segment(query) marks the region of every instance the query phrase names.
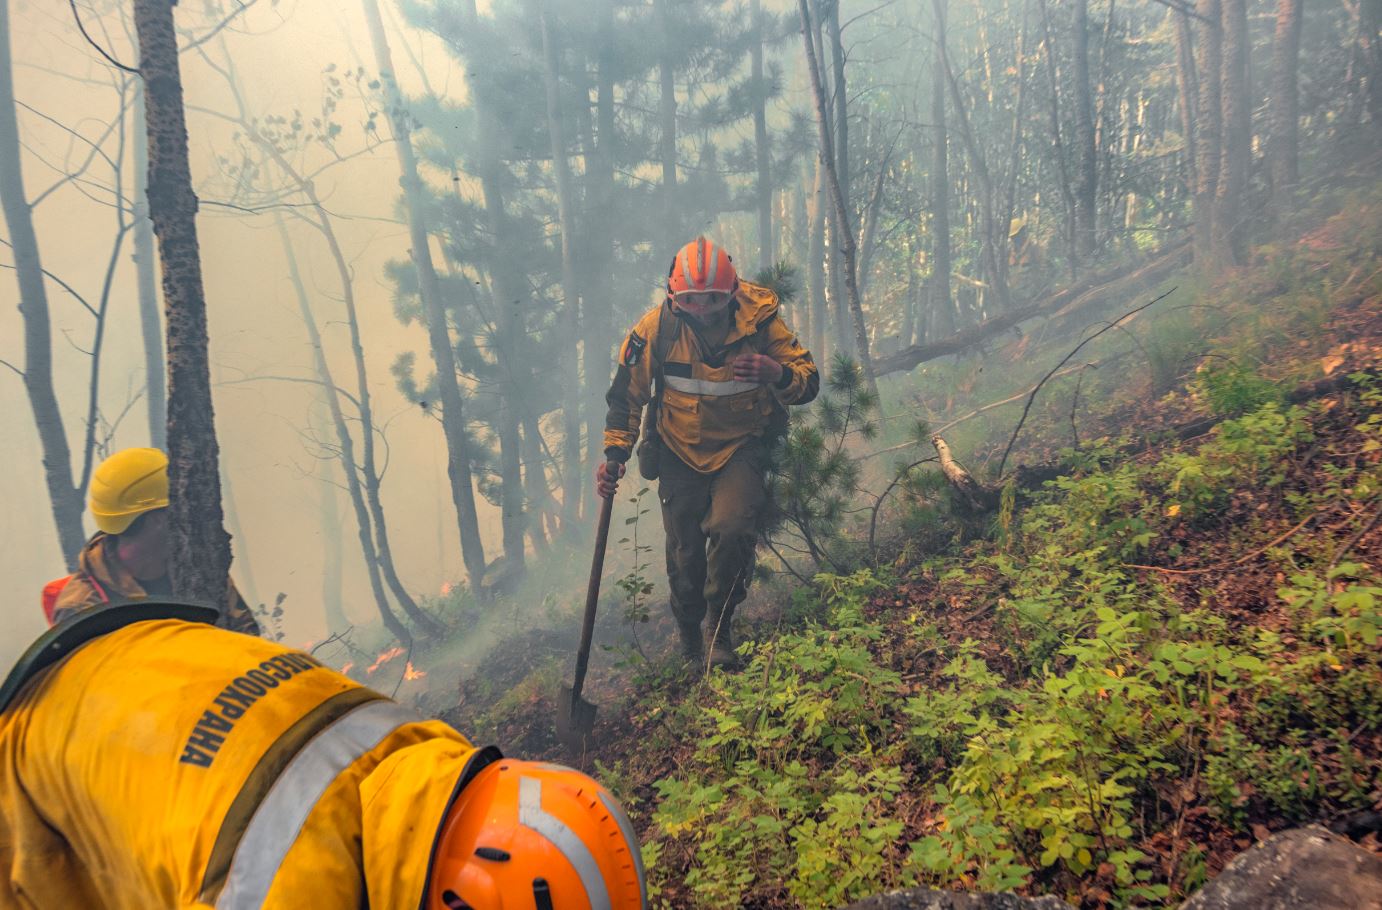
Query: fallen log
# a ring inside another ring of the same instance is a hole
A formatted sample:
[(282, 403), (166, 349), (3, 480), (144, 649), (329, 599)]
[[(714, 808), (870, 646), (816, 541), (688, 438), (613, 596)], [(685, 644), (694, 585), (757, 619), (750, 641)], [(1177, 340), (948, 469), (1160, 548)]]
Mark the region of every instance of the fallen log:
[[(1006, 477), (993, 484), (982, 483), (961, 466), (942, 437), (937, 434), (931, 437), (938, 453), (942, 472), (973, 511), (989, 511), (997, 506), (1002, 488), (1007, 482)], [(1117, 450), (1122, 457), (1134, 457), (1171, 439), (1186, 441), (1205, 434), (1230, 417), (1219, 415), (1212, 415), (1173, 425), (1158, 433), (1143, 433), (1140, 440)], [(1298, 404), (1361, 386), (1353, 377), (1358, 373), (1341, 371), (1331, 376), (1299, 385), (1285, 395), (1286, 404)], [(1068, 467), (1057, 462), (1044, 462), (1033, 466), (1019, 464), (1011, 474), (1011, 480), (1018, 489), (1029, 490), (1069, 472)], [(1382, 375), (1382, 370), (1372, 368), (1361, 372), (1375, 380)]]
[(1152, 260), (1130, 272), (1124, 267), (1099, 274), (1079, 286), (1063, 290), (1046, 299), (1010, 310), (967, 328), (944, 339), (913, 346), (874, 360), (875, 374), (880, 376), (890, 372), (908, 371), (925, 362), (967, 350), (1028, 320), (1044, 316), (1066, 317), (1083, 309), (1121, 285), (1153, 283), (1161, 280), (1189, 261), (1191, 248), (1187, 240), (1165, 250)]

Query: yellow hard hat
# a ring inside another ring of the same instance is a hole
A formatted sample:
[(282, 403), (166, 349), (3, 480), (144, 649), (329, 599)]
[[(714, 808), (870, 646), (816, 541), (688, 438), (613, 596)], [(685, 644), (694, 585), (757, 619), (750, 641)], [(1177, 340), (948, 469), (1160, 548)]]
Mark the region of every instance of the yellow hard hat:
[(108, 534), (122, 534), (140, 514), (169, 506), (168, 458), (163, 451), (152, 448), (130, 448), (115, 453), (103, 461), (95, 470), (92, 476), (90, 506), (97, 528)]

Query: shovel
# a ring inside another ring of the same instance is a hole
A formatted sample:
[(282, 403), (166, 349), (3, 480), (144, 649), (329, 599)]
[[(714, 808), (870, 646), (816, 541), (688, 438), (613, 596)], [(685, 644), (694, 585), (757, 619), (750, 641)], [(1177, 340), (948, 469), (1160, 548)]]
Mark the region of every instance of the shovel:
[(574, 755), (584, 752), (586, 739), (592, 731), (598, 706), (581, 697), (592, 642), (594, 625), (614, 496), (604, 497), (602, 502), (579, 647), (577, 655), (573, 684), (569, 687), (561, 686), (558, 703), (557, 730), (559, 738)]

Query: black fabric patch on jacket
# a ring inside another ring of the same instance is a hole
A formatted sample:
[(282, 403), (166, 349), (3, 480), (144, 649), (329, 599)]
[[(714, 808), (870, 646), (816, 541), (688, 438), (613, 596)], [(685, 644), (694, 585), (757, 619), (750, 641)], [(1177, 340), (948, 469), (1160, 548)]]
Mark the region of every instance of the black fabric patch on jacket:
[(623, 362), (625, 366), (632, 367), (638, 363), (648, 343), (635, 332), (631, 332), (625, 350), (625, 354)]

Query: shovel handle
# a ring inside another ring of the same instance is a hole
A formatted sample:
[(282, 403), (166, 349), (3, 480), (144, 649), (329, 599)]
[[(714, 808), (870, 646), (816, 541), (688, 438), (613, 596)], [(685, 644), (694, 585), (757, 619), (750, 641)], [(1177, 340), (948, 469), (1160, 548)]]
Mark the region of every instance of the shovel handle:
[(587, 668), (592, 639), (612, 511), (614, 496), (610, 495), (602, 500), (591, 572), (588, 584), (586, 604), (572, 688), (573, 702), (580, 697)]

